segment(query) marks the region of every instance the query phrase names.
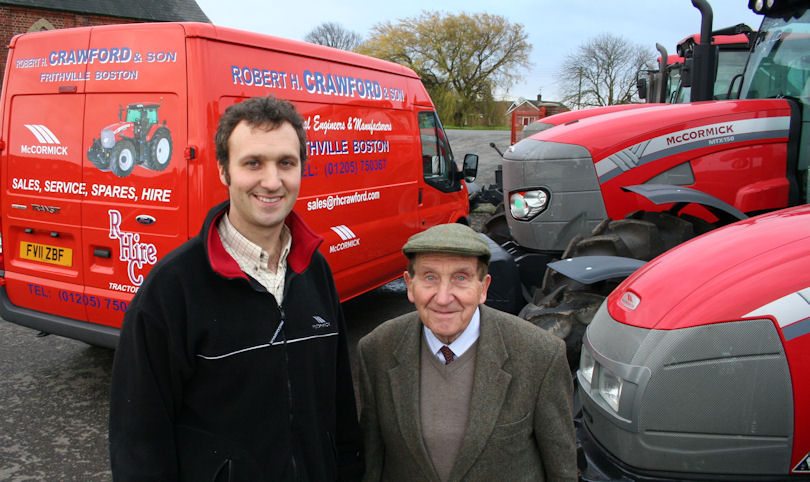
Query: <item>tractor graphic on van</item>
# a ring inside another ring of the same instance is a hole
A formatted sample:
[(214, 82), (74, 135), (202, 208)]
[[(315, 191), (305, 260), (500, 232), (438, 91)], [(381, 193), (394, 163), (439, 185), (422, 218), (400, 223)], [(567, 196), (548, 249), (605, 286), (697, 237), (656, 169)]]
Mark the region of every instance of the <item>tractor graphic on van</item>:
[(105, 171), (111, 170), (117, 177), (127, 177), (138, 163), (154, 171), (164, 171), (169, 164), (172, 153), (172, 142), (170, 130), (166, 126), (166, 119), (159, 123), (158, 110), (161, 104), (147, 103), (133, 103), (119, 109), (119, 121), (102, 128), (99, 140), (95, 138), (87, 153), (88, 159), (99, 169)]

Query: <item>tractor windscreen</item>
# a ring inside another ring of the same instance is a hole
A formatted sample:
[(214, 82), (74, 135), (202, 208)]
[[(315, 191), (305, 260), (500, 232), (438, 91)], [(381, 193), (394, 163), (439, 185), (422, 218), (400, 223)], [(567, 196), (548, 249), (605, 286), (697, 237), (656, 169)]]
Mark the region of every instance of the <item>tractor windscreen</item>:
[(765, 17), (747, 67), (743, 84), (741, 98), (749, 98), (756, 99), (763, 98), (792, 97), (800, 99), (804, 104), (810, 104), (810, 86), (807, 82), (810, 78), (810, 9), (800, 17), (788, 20)]

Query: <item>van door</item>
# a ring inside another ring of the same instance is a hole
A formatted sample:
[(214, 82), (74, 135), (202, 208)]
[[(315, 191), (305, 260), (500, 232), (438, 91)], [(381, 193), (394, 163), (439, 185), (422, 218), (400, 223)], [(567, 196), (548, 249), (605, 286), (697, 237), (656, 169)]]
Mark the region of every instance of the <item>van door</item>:
[(420, 187), (419, 194), (419, 210), (420, 224), (424, 228), (439, 224), (457, 221), (448, 217), (454, 214), (450, 203), (458, 201), (458, 194), (462, 187), (451, 148), (444, 130), (435, 111), (420, 111), (418, 115), (422, 155), (422, 168), (423, 182)]
[[(86, 313), (81, 297), (84, 281), (82, 267), (84, 261), (81, 246), (81, 203), (83, 199), (81, 133), (83, 114), (85, 67), (59, 57), (47, 34), (32, 34), (12, 43), (9, 53), (5, 90), (4, 124), (7, 147), (2, 153), (2, 191), (4, 277), (6, 290), (11, 303), (17, 306), (80, 320), (86, 320)], [(60, 48), (71, 51), (87, 49), (88, 31), (66, 31), (60, 38)]]
[(89, 47), (99, 52), (117, 50), (118, 62), (92, 63), (88, 69), (82, 157), (84, 183), (88, 192), (82, 207), (84, 272), (89, 321), (112, 326), (120, 326), (128, 302), (157, 261), (188, 238), (188, 168), (184, 153), (187, 136), (185, 58), (184, 34), (180, 26), (136, 25), (106, 29), (93, 29)]
[(83, 94), (52, 95), (21, 95), (12, 97), (8, 161), (5, 167), (6, 189), (3, 196), (4, 224), (5, 277), (9, 298), (15, 305), (80, 320), (87, 319), (82, 299), (83, 290), (83, 253), (81, 249), (81, 204), (84, 194), (82, 182), (81, 123), (83, 108)]

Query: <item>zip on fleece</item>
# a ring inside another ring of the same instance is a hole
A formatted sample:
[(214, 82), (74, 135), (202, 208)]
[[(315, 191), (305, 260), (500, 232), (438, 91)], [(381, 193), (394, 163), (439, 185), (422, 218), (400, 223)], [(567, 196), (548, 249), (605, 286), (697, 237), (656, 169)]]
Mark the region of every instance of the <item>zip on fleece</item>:
[[(280, 331), (282, 338), (284, 367), (284, 371), (288, 392), (288, 412), (291, 435), (294, 438), (293, 434), (295, 430), (294, 411), (294, 402), (293, 391), (289, 374), (289, 360), (288, 356), (286, 335), (284, 331), (284, 326), (286, 319), (286, 315), (283, 307), (280, 303), (278, 307), (280, 314), (280, 322), (271, 342), (272, 345)], [(290, 453), (294, 479), (299, 481), (299, 477), (295, 455), (295, 451), (293, 447)]]

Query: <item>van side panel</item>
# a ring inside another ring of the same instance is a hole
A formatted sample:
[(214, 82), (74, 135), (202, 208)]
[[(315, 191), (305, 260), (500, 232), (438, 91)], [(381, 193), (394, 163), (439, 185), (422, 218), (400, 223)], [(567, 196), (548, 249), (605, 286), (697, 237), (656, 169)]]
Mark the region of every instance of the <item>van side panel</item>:
[[(325, 239), (320, 248), (333, 270), (341, 299), (345, 300), (400, 276), (406, 265), (400, 250), (406, 238), (418, 231), (417, 206), (418, 198), (417, 183), (421, 173), (421, 159), (416, 115), (411, 101), (413, 89), (423, 89), (417, 78), (340, 63), (342, 52), (330, 50), (334, 58), (330, 60), (307, 57), (274, 50), (269, 42), (266, 48), (241, 46), (213, 39), (197, 40), (202, 46), (188, 49), (203, 52), (205, 91), (225, 94), (215, 100), (217, 118), (229, 105), (250, 96), (271, 94), (292, 101), (303, 116), (307, 132), (308, 159), (304, 167), (301, 192), (295, 210), (304, 216), (308, 224)], [(200, 150), (201, 156), (197, 163), (215, 165), (213, 143)], [(208, 118), (210, 110), (206, 105), (206, 110), (192, 115)], [(191, 184), (213, 184), (195, 180), (192, 174)], [(190, 78), (197, 76), (190, 65)]]

